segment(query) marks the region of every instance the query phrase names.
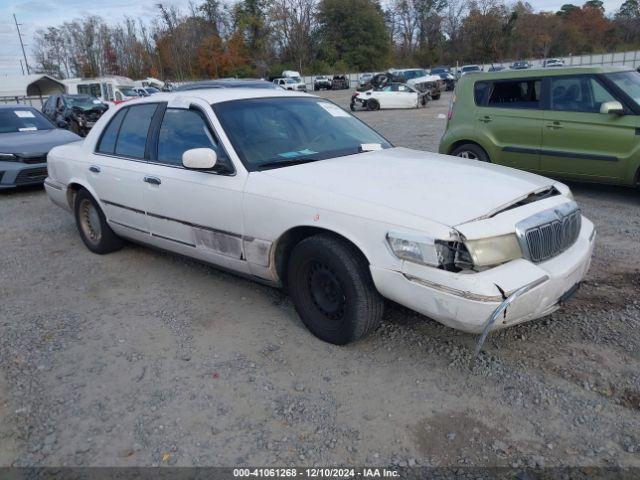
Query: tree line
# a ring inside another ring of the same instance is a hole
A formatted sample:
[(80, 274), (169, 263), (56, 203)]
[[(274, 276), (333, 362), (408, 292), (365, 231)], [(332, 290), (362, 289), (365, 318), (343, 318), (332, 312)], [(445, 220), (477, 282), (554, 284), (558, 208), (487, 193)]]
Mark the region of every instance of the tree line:
[(261, 77), (277, 75), (285, 69), (295, 69), (307, 74), (355, 71), (375, 71), (393, 66), (405, 67), (476, 62), (488, 63), (522, 59), (574, 55), (640, 48), (640, 0), (625, 0), (617, 12), (605, 12), (601, 0), (589, 0), (582, 5), (566, 4), (557, 12), (536, 12), (529, 3), (518, 1), (511, 5), (499, 0), (386, 0), (383, 4), (378, 0), (204, 0), (190, 5), (187, 11), (160, 3), (156, 5), (157, 15), (149, 24), (126, 16), (119, 24), (107, 24), (100, 16), (88, 16), (36, 31), (33, 52), (39, 71), (61, 78), (98, 76), (110, 74), (139, 78), (150, 76), (178, 81), (206, 77)]

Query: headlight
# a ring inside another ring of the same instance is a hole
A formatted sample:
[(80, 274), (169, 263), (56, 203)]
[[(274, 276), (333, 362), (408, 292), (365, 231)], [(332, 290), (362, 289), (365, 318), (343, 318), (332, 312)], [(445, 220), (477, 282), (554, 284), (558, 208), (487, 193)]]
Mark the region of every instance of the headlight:
[(14, 161), (18, 158), (13, 154), (7, 153), (0, 153), (0, 161)]
[(519, 243), (515, 234), (509, 234), (501, 236), (464, 241), (475, 266), (480, 267), (485, 267), (497, 265), (515, 259), (522, 257), (522, 253)]
[(453, 271), (472, 268), (473, 266), (471, 258), (464, 244), (458, 241), (449, 241), (434, 239), (430, 237), (403, 233), (389, 232), (386, 237), (389, 246), (395, 256), (403, 260)]

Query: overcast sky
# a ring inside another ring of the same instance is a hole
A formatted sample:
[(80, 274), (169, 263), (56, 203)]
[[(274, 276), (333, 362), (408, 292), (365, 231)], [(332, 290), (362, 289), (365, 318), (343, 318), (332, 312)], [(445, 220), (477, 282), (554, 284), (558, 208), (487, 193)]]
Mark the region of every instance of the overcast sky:
[[(101, 16), (109, 23), (116, 23), (122, 20), (123, 16), (138, 17), (147, 21), (156, 15), (157, 11), (155, 5), (160, 0), (101, 0), (97, 1), (85, 0), (0, 0), (0, 75), (21, 75), (19, 59), (23, 58), (12, 14), (17, 16), (26, 46), (28, 58), (32, 64), (30, 53), (33, 33), (40, 28), (58, 25), (69, 20), (91, 14)], [(536, 10), (545, 11), (557, 11), (563, 3), (583, 4), (583, 1), (533, 0), (529, 1)], [(607, 13), (613, 13), (618, 9), (623, 0), (603, 0)], [(189, 0), (162, 0), (165, 5), (173, 4), (186, 10)]]

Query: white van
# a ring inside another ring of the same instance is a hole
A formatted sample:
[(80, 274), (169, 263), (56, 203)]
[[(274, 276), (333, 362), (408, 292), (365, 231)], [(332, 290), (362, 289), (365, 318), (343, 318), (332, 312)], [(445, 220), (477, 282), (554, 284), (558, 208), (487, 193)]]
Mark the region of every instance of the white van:
[(283, 88), (296, 91), (301, 91), (306, 92), (307, 88), (305, 83), (302, 79), (299, 72), (290, 70), (286, 70), (282, 72), (282, 79), (278, 79), (276, 80), (290, 79), (294, 80), (296, 84), (292, 84), (290, 81), (286, 81), (286, 87), (280, 84)]
[(118, 104), (141, 96), (134, 90), (134, 81), (127, 77), (117, 76), (106, 76), (86, 79), (73, 78), (73, 79), (63, 80), (69, 94), (88, 94), (96, 97), (107, 103)]

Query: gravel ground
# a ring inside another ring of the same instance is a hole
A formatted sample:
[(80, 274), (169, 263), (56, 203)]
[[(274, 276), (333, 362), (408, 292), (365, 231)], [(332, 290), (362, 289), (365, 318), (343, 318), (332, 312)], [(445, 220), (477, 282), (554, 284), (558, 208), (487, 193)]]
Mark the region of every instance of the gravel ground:
[[(0, 466), (61, 465), (293, 465), (560, 466), (640, 466), (640, 193), (622, 188), (571, 185), (586, 215), (594, 221), (599, 231), (592, 269), (574, 301), (554, 315), (491, 335), (474, 371), (468, 369), (475, 337), (449, 329), (398, 306), (389, 305), (382, 327), (368, 339), (342, 348), (326, 344), (311, 336), (299, 321), (289, 300), (281, 292), (187, 260), (134, 245), (107, 256), (92, 255), (81, 243), (71, 216), (49, 203), (41, 188), (0, 193), (0, 408)], [(449, 95), (421, 110), (365, 112), (357, 114), (396, 144), (435, 151), (442, 129)], [(323, 93), (346, 107), (349, 92)]]

